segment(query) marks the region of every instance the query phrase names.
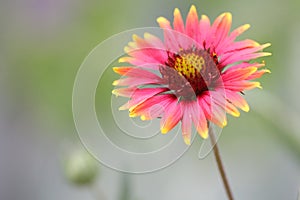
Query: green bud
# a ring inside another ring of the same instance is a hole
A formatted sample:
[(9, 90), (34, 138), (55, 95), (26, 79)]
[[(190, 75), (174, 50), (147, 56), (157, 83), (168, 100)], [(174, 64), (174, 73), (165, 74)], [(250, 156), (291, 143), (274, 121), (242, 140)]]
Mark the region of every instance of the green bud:
[(96, 161), (88, 152), (84, 151), (77, 151), (73, 153), (72, 153), (66, 161), (65, 164), (65, 174), (68, 180), (73, 183), (77, 185), (83, 185), (92, 184), (97, 176), (98, 172), (98, 165)]

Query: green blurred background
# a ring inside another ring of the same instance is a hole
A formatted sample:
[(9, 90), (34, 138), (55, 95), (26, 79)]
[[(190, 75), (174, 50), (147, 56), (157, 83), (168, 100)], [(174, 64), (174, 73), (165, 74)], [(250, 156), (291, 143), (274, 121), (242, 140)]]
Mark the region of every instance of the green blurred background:
[[(212, 155), (201, 161), (197, 158), (200, 142), (196, 141), (189, 151), (177, 162), (168, 168), (155, 173), (140, 175), (126, 175), (97, 164), (99, 174), (92, 184), (80, 187), (72, 183), (66, 177), (65, 163), (74, 152), (83, 150), (75, 129), (72, 114), (72, 91), (76, 73), (87, 54), (99, 43), (112, 35), (131, 28), (156, 26), (156, 18), (162, 15), (172, 20), (174, 7), (179, 7), (185, 17), (191, 4), (196, 4), (199, 14), (207, 14), (212, 20), (226, 10), (233, 14), (233, 28), (248, 22), (253, 27), (241, 37), (254, 39), (262, 43), (271, 42), (272, 46), (266, 50), (272, 52), (273, 56), (264, 59), (273, 73), (260, 79), (265, 90), (256, 90), (247, 93), (246, 97), (252, 108), (250, 112), (236, 119), (229, 117), (229, 124), (224, 130), (219, 142), (228, 175), (236, 198), (244, 200), (278, 200), (287, 199), (296, 200), (300, 182), (300, 108), (299, 79), (300, 69), (298, 60), (300, 53), (299, 43), (300, 27), (300, 0), (267, 0), (263, 1), (253, 0), (212, 0), (208, 1), (176, 0), (154, 1), (136, 0), (119, 1), (113, 0), (108, 1), (50, 0), (17, 0), (0, 2), (0, 156), (0, 199), (44, 200), (51, 199), (104, 199), (108, 200), (193, 199), (227, 199)], [(114, 88), (108, 84), (107, 90)]]

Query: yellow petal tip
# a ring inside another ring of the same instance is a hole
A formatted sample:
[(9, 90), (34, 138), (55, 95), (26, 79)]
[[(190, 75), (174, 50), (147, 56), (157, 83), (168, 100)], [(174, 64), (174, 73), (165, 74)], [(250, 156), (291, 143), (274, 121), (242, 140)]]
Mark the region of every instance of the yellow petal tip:
[(191, 5), (190, 10), (190, 12), (196, 12), (196, 8), (195, 5)]
[(246, 105), (241, 109), (245, 112), (249, 112), (250, 110), (250, 109), (249, 105)]
[(244, 29), (248, 29), (252, 26), (249, 24), (245, 24), (244, 27)]
[(158, 17), (157, 19), (157, 23), (160, 23), (158, 24), (163, 23), (164, 23), (168, 22), (166, 18), (162, 17)]
[(117, 86), (119, 82), (120, 81), (116, 80), (114, 81), (113, 81), (112, 85), (115, 86)]
[(139, 38), (137, 34), (133, 34), (132, 37), (133, 41), (135, 41)]
[(143, 121), (147, 120), (145, 115), (141, 115), (140, 119)]
[(176, 16), (180, 14), (180, 10), (177, 8), (175, 8), (174, 11), (174, 16)]
[(120, 67), (113, 67), (113, 69), (112, 67), (113, 71), (117, 73), (119, 68)]
[(135, 113), (130, 112), (129, 115), (129, 117), (136, 117), (138, 115)]
[(203, 139), (207, 139), (208, 137), (208, 130), (207, 130), (203, 132), (198, 133), (200, 134), (200, 135)]
[(239, 117), (240, 116), (240, 112), (234, 112), (233, 115), (235, 117)]
[(113, 95), (118, 96), (118, 94), (116, 90), (114, 90), (116, 89), (112, 90), (112, 94), (115, 94)]
[(223, 17), (224, 17), (231, 19), (232, 18), (232, 14), (229, 12), (225, 12), (224, 14), (223, 12)]
[(267, 43), (263, 45), (265, 49), (266, 48), (271, 46), (271, 43)]
[(265, 51), (264, 56), (271, 56), (273, 54), (269, 52), (266, 52)]
[(161, 133), (164, 134), (165, 134), (169, 131), (166, 127), (162, 127), (161, 129)]
[(123, 58), (119, 58), (118, 62), (120, 63), (125, 62), (126, 62), (126, 61), (125, 57), (121, 57)]
[(125, 53), (129, 53), (131, 50), (131, 48), (127, 46), (125, 46), (124, 49), (123, 49)]
[(205, 15), (201, 15), (201, 19), (206, 19), (209, 18)]
[(256, 87), (260, 89), (263, 89), (260, 83), (258, 81)]
[(183, 136), (183, 139), (186, 145), (190, 145), (191, 143), (190, 137), (188, 135), (184, 135), (186, 136)]

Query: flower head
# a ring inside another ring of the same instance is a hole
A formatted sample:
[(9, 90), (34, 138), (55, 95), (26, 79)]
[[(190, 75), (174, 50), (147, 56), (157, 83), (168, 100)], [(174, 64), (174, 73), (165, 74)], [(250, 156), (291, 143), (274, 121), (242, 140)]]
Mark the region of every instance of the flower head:
[(181, 122), (182, 134), (186, 144), (190, 144), (192, 124), (203, 138), (208, 138), (208, 121), (223, 127), (227, 124), (226, 113), (238, 117), (240, 114), (238, 109), (248, 112), (250, 107), (242, 96), (243, 91), (261, 87), (259, 82), (253, 80), (260, 77), (269, 70), (263, 68), (265, 63), (251, 62), (251, 60), (272, 54), (261, 51), (271, 45), (267, 43), (262, 45), (252, 40), (235, 41), (237, 37), (249, 28), (248, 24), (239, 27), (230, 33), (232, 18), (231, 13), (223, 13), (211, 24), (209, 18), (203, 14), (199, 20), (195, 6), (191, 6), (185, 24), (178, 9), (174, 10), (173, 28), (167, 19), (160, 17), (156, 20), (164, 33), (164, 41), (146, 32), (143, 38), (133, 35), (133, 40), (125, 48), (127, 56), (120, 59), (120, 63), (128, 63), (132, 66), (115, 67), (113, 71), (125, 77), (113, 82), (114, 86), (124, 86), (113, 90), (113, 94), (131, 98), (126, 104), (120, 107), (120, 111), (128, 109), (131, 117), (140, 116), (143, 121), (161, 117), (161, 123), (160, 128), (162, 133), (166, 133)]

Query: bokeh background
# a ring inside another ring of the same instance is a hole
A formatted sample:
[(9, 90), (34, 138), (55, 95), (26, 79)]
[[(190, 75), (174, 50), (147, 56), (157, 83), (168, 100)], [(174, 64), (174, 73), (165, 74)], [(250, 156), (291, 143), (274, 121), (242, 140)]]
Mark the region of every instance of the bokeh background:
[[(73, 0), (17, 0), (13, 1), (0, 1), (0, 191), (0, 199), (7, 200), (90, 199), (120, 200), (181, 199), (203, 199), (208, 200), (227, 199), (212, 154), (202, 161), (196, 157), (200, 146), (200, 138), (196, 141), (188, 152), (172, 166), (154, 173), (139, 175), (128, 175), (113, 170), (86, 158), (75, 128), (72, 115), (72, 90), (77, 71), (87, 54), (99, 43), (112, 35), (131, 28), (156, 26), (156, 17), (163, 15), (171, 20), (174, 7), (179, 7), (185, 17), (191, 4), (196, 4), (199, 14), (206, 14), (212, 19), (227, 10), (233, 14), (233, 28), (248, 22), (253, 27), (240, 38), (252, 38), (262, 43), (271, 41), (272, 45), (268, 50), (274, 55), (264, 59), (272, 72), (261, 79), (264, 89), (248, 92), (246, 97), (252, 108), (248, 114), (242, 113), (240, 118), (229, 117), (229, 125), (224, 129), (219, 142), (228, 175), (236, 198), (244, 200), (279, 200), (286, 199), (296, 200), (300, 184), (300, 121), (299, 66), (300, 4), (299, 0), (251, 0), (212, 0), (208, 1), (176, 0), (153, 1), (137, 0), (117, 1), (91, 0), (87, 1)], [(112, 90), (111, 84), (107, 83), (106, 90)], [(93, 183), (85, 184), (94, 177)]]

